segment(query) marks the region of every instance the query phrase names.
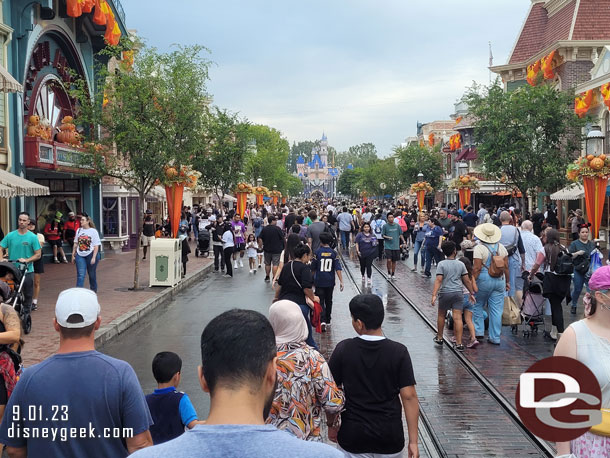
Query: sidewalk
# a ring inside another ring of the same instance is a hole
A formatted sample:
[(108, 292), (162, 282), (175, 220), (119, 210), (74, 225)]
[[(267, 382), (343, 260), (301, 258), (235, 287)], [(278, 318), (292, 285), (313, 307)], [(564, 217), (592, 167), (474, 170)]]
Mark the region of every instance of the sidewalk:
[[(97, 270), (98, 294), (101, 307), (102, 327), (162, 293), (168, 287), (149, 287), (149, 259), (140, 262), (140, 286), (145, 288), (138, 292), (128, 291), (133, 285), (133, 277), (135, 258), (135, 251), (117, 254), (107, 251)], [(22, 353), (24, 366), (30, 366), (41, 361), (55, 352), (59, 342), (59, 337), (53, 326), (55, 301), (61, 291), (76, 286), (76, 267), (71, 264), (45, 264), (45, 273), (41, 275), (41, 290), (38, 302), (38, 309), (32, 313), (32, 332), (24, 336), (25, 344)], [(191, 252), (187, 266), (187, 279), (196, 274), (212, 263), (213, 258), (198, 258), (194, 257), (195, 243), (191, 242)], [(88, 288), (88, 278), (84, 285)]]

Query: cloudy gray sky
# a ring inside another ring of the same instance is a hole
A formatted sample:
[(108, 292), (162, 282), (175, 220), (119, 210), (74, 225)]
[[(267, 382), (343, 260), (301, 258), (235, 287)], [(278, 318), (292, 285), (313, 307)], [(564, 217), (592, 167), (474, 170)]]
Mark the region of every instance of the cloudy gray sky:
[(389, 154), (392, 147), (416, 132), (416, 123), (448, 118), (453, 111), (453, 104), (473, 81), (488, 83), (489, 41), (493, 44), (494, 64), (505, 64), (530, 4), (530, 0), (313, 0), (302, 2), (291, 0), (177, 0), (170, 2), (159, 0), (122, 0), (127, 16), (127, 27), (137, 29), (149, 44), (166, 51), (172, 43), (204, 45), (209, 48), (215, 65), (211, 70), (209, 88), (216, 105), (239, 113), (255, 123), (264, 123), (279, 129), (290, 142), (317, 139), (325, 131), (331, 145), (341, 150), (363, 142), (373, 142), (382, 156)]

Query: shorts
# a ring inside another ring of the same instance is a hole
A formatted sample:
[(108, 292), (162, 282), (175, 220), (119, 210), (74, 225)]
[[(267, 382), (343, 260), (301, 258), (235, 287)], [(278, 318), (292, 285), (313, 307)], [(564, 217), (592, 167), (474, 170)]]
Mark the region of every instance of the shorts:
[(242, 252), (246, 250), (246, 245), (245, 243), (241, 243), (237, 245), (235, 249), (235, 252)]
[(463, 310), (466, 311), (473, 312), (474, 310), (474, 304), (471, 303), (469, 299), (469, 294), (467, 293), (465, 294), (464, 295), (464, 301)]
[(464, 295), (462, 291), (455, 292), (439, 293), (438, 298), (439, 309), (445, 311), (454, 309), (459, 310), (463, 310), (464, 306)]
[(153, 240), (155, 240), (155, 236), (148, 236), (142, 235), (141, 238), (141, 245), (145, 247), (146, 247), (150, 246), (150, 242)]
[(275, 266), (279, 266), (281, 255), (281, 253), (276, 253), (264, 252), (264, 261), (266, 266), (270, 266), (271, 265)]
[(393, 250), (385, 249), (385, 251), (386, 259), (392, 261), (399, 261), (401, 257), (401, 251), (399, 250)]
[(63, 242), (61, 241), (63, 240), (59, 239), (57, 240), (47, 240), (48, 244), (51, 246), (63, 247), (62, 246)]
[(40, 274), (44, 273), (44, 263), (42, 257), (38, 260), (33, 262), (33, 270), (35, 274)]

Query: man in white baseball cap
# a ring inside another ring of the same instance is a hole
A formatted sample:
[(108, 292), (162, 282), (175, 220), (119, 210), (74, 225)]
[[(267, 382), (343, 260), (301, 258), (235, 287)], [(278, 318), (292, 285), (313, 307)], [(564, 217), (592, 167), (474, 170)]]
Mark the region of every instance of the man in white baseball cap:
[[(126, 456), (139, 449), (153, 445), (149, 430), (152, 420), (143, 393), (133, 368), (126, 362), (110, 357), (95, 350), (95, 332), (101, 325), (101, 311), (96, 292), (82, 288), (71, 288), (60, 293), (56, 304), (54, 326), (60, 336), (58, 353), (37, 364), (25, 369), (7, 404), (7, 412), (28, 412), (28, 406), (37, 405), (37, 415), (4, 415), (0, 429), (0, 443), (7, 445), (8, 456)], [(49, 435), (25, 436), (22, 431), (53, 430), (59, 424), (68, 431), (77, 431), (76, 436), (71, 435), (65, 439)]]

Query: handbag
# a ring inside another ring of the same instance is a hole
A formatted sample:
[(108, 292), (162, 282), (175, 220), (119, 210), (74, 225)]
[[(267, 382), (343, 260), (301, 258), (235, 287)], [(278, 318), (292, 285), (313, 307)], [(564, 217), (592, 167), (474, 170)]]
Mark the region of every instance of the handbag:
[(601, 409), (602, 417), (602, 422), (599, 424), (592, 427), (589, 432), (601, 436), (610, 437), (610, 409)]
[(504, 306), (502, 318), (502, 326), (511, 326), (521, 324), (520, 309), (513, 297), (508, 296), (504, 298)]

